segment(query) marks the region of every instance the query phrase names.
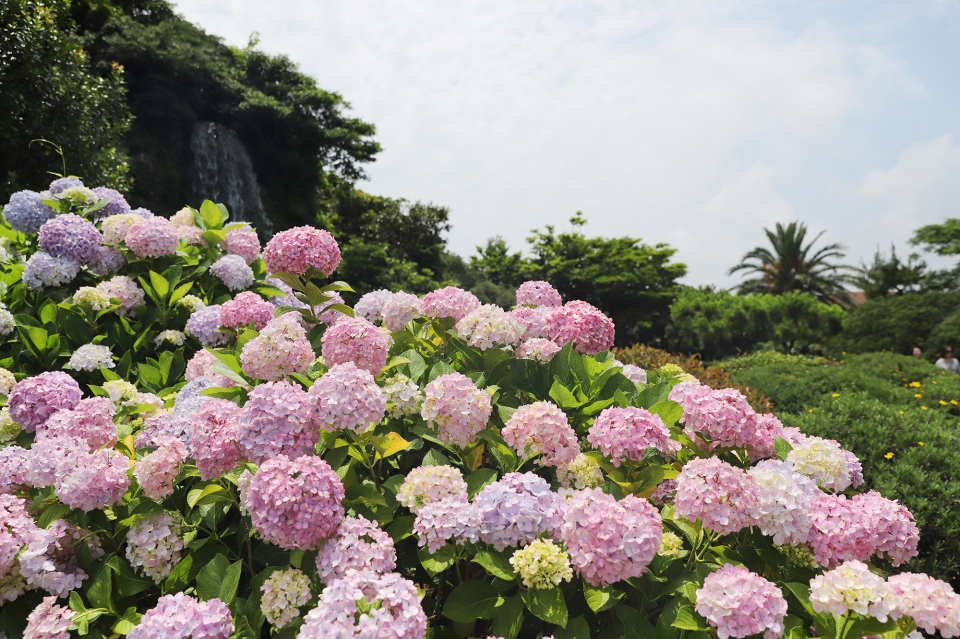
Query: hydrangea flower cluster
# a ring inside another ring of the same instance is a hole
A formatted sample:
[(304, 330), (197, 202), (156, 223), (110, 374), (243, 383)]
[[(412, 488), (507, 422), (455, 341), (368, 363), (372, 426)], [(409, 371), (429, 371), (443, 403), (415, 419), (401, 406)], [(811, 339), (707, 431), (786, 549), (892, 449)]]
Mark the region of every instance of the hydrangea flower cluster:
[(185, 547), (180, 535), (180, 529), (170, 514), (164, 512), (142, 518), (134, 522), (127, 533), (126, 557), (134, 567), (140, 569), (142, 573), (159, 584), (167, 578), (180, 559), (180, 551)]
[(98, 254), (103, 241), (103, 237), (93, 224), (78, 215), (72, 214), (62, 214), (49, 220), (40, 228), (38, 238), (40, 249), (49, 255), (58, 258), (66, 258), (81, 264), (86, 264), (94, 261)]
[(8, 397), (8, 406), (12, 419), (28, 433), (33, 433), (38, 425), (42, 424), (55, 412), (62, 409), (73, 409), (81, 399), (82, 393), (76, 381), (66, 373), (53, 371), (25, 379), (16, 384)]
[(206, 377), (215, 382), (217, 386), (227, 387), (231, 387), (236, 384), (233, 380), (214, 371), (214, 367), (219, 360), (208, 350), (204, 349), (197, 351), (187, 364), (185, 372), (185, 379), (189, 382), (201, 377)]
[(596, 587), (607, 586), (623, 579), (641, 576), (660, 548), (662, 536), (662, 524), (659, 512), (646, 500), (630, 495), (619, 501), (596, 487), (568, 493), (560, 534), (570, 554), (573, 566), (585, 581)]
[(181, 331), (170, 329), (159, 332), (154, 340), (157, 347), (161, 346), (166, 342), (167, 342), (176, 346), (182, 346), (186, 338), (185, 334)]
[(784, 620), (788, 607), (781, 591), (775, 584), (743, 567), (727, 564), (707, 576), (702, 587), (696, 591), (696, 610), (715, 628), (720, 639), (734, 638), (739, 639), (762, 633), (765, 639), (776, 639), (784, 633)]
[(427, 618), (421, 607), (419, 594), (414, 584), (395, 573), (380, 575), (363, 572), (351, 572), (347, 577), (335, 581), (323, 591), (317, 607), (308, 613), (298, 635), (298, 639), (350, 639), (354, 637), (394, 637), (408, 639), (424, 639), (427, 627)]
[(538, 539), (523, 548), (516, 551), (510, 558), (510, 562), (526, 588), (549, 589), (556, 588), (563, 581), (570, 581), (573, 576), (569, 555), (561, 547), (551, 540)]
[(665, 556), (680, 556), (680, 554), (683, 550), (683, 541), (681, 537), (669, 531), (665, 531), (662, 538), (661, 547), (657, 554)]
[(110, 297), (104, 292), (94, 287), (79, 287), (73, 296), (73, 303), (79, 305), (89, 305), (92, 310), (98, 312), (107, 308), (110, 306)]
[(255, 282), (255, 277), (251, 268), (244, 259), (238, 255), (227, 254), (221, 257), (210, 267), (210, 272), (224, 283), (231, 291), (237, 291), (245, 289), (251, 286)]
[(537, 338), (545, 338), (548, 334), (547, 322), (552, 310), (550, 307), (539, 307), (520, 306), (508, 312), (508, 315), (514, 319), (523, 329), (520, 339), (528, 341)]
[(70, 639), (69, 629), (73, 624), (74, 612), (68, 608), (55, 605), (56, 597), (50, 596), (44, 598), (42, 602), (31, 612), (27, 619), (27, 625), (23, 634), (24, 639)]
[(284, 627), (300, 615), (299, 608), (311, 599), (310, 580), (303, 572), (292, 567), (287, 569), (274, 571), (261, 586), (261, 610), (269, 623), (277, 628)]
[(890, 577), (887, 581), (889, 588), (899, 600), (897, 613), (911, 617), (918, 627), (931, 635), (938, 631), (945, 638), (960, 636), (960, 595), (953, 591), (949, 584), (924, 574), (910, 573), (901, 573)]
[(27, 234), (37, 234), (45, 222), (54, 216), (56, 212), (42, 201), (44, 197), (39, 193), (32, 191), (25, 190), (13, 193), (8, 203), (3, 207), (3, 213), (6, 220), (13, 229), (19, 232)]
[(332, 235), (326, 231), (307, 226), (293, 228), (275, 235), (268, 243), (263, 252), (263, 259), (269, 273), (285, 272), (303, 276), (311, 265), (328, 277), (338, 267), (341, 259), (340, 249)]
[(143, 615), (139, 624), (132, 629), (127, 636), (130, 639), (228, 639), (234, 631), (234, 623), (229, 609), (220, 599), (216, 598), (201, 602), (183, 593), (161, 596), (156, 606)]
[(557, 307), (562, 306), (562, 300), (559, 292), (547, 282), (543, 281), (526, 281), (520, 285), (516, 293), (517, 306), (546, 307)]
[(138, 215), (131, 213), (127, 213), (109, 217), (104, 220), (101, 225), (103, 236), (103, 244), (110, 246), (117, 247), (124, 243), (127, 234), (129, 230), (133, 225), (143, 221), (143, 218)]
[(93, 190), (81, 185), (79, 186), (72, 186), (64, 189), (55, 195), (55, 199), (61, 202), (65, 202), (74, 207), (85, 207), (97, 202), (98, 198), (97, 194)]
[(416, 514), (425, 505), (447, 499), (456, 499), (466, 503), (468, 497), (467, 486), (459, 469), (446, 465), (427, 465), (412, 469), (407, 475), (397, 492), (396, 500)]
[(291, 460), (282, 454), (263, 462), (244, 494), (245, 503), (250, 512), (252, 523), (264, 539), (285, 549), (319, 549), (325, 541), (335, 533), (345, 513), (341, 502), (345, 493), (341, 480), (326, 462), (317, 457), (307, 456)]
[(481, 306), (468, 314), (456, 323), (456, 328), (458, 335), (472, 346), (485, 350), (501, 346), (515, 346), (524, 332), (524, 327), (518, 323), (515, 318), (496, 305), (488, 304)]
[(292, 459), (313, 453), (315, 444), (319, 441), (319, 432), (309, 421), (309, 398), (299, 385), (284, 381), (259, 384), (249, 393), (249, 397), (240, 414), (239, 421), (239, 444), (243, 458), (258, 463), (281, 454)]
[(679, 442), (670, 439), (670, 433), (660, 416), (651, 413), (645, 409), (630, 406), (625, 408), (615, 407), (604, 409), (595, 420), (588, 433), (587, 440), (593, 447), (610, 457), (613, 464), (618, 467), (625, 460), (642, 461), (648, 449), (652, 448), (663, 454), (674, 454), (680, 449)]
[(450, 497), (436, 501), (432, 501), (417, 508), (413, 531), (418, 538), (420, 547), (426, 546), (431, 555), (440, 549), (451, 539), (458, 543), (477, 543), (482, 519), (476, 506), (459, 497)]
[(224, 302), (220, 308), (220, 324), (224, 327), (236, 330), (252, 323), (255, 330), (260, 331), (274, 318), (274, 306), (252, 291), (245, 291), (236, 295), (234, 299)]
[(122, 316), (133, 316), (135, 307), (145, 305), (145, 292), (133, 280), (126, 276), (119, 275), (97, 284), (96, 289), (109, 298), (118, 300), (120, 305), (115, 311)]
[(176, 227), (165, 218), (159, 217), (152, 217), (141, 220), (130, 226), (124, 239), (125, 244), (134, 254), (141, 258), (155, 258), (176, 253), (179, 242), (179, 235)]
[(48, 420), (36, 428), (37, 440), (47, 437), (69, 436), (84, 441), (91, 451), (101, 447), (114, 444), (117, 440), (117, 431), (113, 419), (116, 408), (110, 399), (102, 397), (81, 399), (73, 409), (62, 409), (53, 414)]
[(397, 419), (418, 414), (422, 408), (423, 394), (418, 385), (405, 375), (398, 373), (385, 380), (382, 391), (387, 403), (387, 411), (390, 417)]
[(119, 503), (130, 484), (128, 473), (128, 458), (118, 451), (111, 449), (104, 449), (85, 454), (83, 450), (73, 450), (70, 461), (58, 468), (54, 486), (56, 496), (67, 506), (88, 512)]
[(572, 487), (577, 489), (594, 488), (601, 486), (604, 482), (604, 476), (598, 463), (593, 458), (579, 452), (572, 462), (567, 466), (560, 466), (557, 470), (557, 477), (562, 487), (567, 488)]
[(157, 449), (149, 453), (135, 463), (134, 475), (145, 495), (156, 501), (160, 501), (174, 493), (174, 482), (178, 474), (180, 466), (186, 459), (188, 454), (187, 448), (180, 439), (168, 436), (156, 436), (153, 442)]
[(631, 364), (626, 364), (622, 366), (622, 374), (635, 384), (647, 384), (647, 372), (638, 366)]
[(716, 457), (693, 459), (684, 466), (676, 480), (677, 493), (674, 504), (677, 513), (691, 521), (701, 520), (705, 528), (725, 534), (736, 532), (755, 523), (759, 517), (760, 509), (759, 499), (756, 485), (748, 474)]
[(867, 522), (860, 516), (855, 504), (843, 495), (836, 495), (821, 494), (813, 500), (810, 506), (810, 514), (811, 526), (808, 537), (807, 544), (818, 564), (834, 568), (839, 562), (857, 559), (867, 560), (874, 551), (869, 539), (871, 532), (867, 527)]
[(898, 566), (918, 555), (919, 530), (914, 521), (911, 512), (896, 501), (885, 498), (874, 490), (854, 497), (852, 503), (865, 523), (865, 527), (871, 532), (871, 555), (875, 553), (885, 555), (893, 566)]
[(109, 346), (94, 344), (84, 344), (77, 348), (71, 356), (66, 366), (70, 370), (91, 372), (102, 368), (110, 369), (116, 367)]
[(6, 336), (12, 333), (16, 326), (16, 321), (12, 313), (8, 309), (5, 304), (0, 303), (0, 335)]
[(467, 377), (460, 373), (450, 373), (437, 377), (425, 387), (425, 395), (421, 415), (428, 424), (437, 428), (439, 440), (445, 444), (466, 448), (486, 426), (492, 412), (492, 404), (488, 394), (479, 388)]
[(777, 460), (764, 460), (747, 471), (755, 483), (759, 500), (759, 517), (757, 522), (762, 533), (771, 536), (776, 545), (782, 545), (803, 543), (807, 541), (812, 524), (809, 513), (813, 502), (821, 493), (814, 482), (798, 472), (790, 463)]
[(293, 373), (305, 373), (316, 358), (297, 314), (287, 313), (269, 321), (257, 337), (246, 343), (241, 351), (240, 360), (243, 372), (254, 378), (264, 380), (281, 380)]
[(540, 477), (532, 473), (514, 473), (506, 474), (499, 480), (484, 487), (476, 496), (473, 502), (481, 519), (479, 535), (482, 542), (493, 545), (498, 551), (510, 547), (518, 547), (531, 542), (542, 533), (552, 533), (560, 527), (562, 512), (562, 505), (556, 493), (552, 492), (548, 483)]
[(59, 287), (72, 281), (78, 275), (81, 264), (72, 259), (65, 257), (54, 257), (42, 251), (37, 251), (27, 261), (22, 274), (22, 282), (27, 289), (34, 290), (46, 287)]
[(207, 480), (215, 478), (232, 469), (243, 459), (239, 443), (241, 408), (231, 401), (217, 398), (209, 398), (192, 418), (192, 436), (190, 449), (194, 458), (202, 479)]
[(383, 304), (380, 314), (383, 320), (384, 327), (391, 332), (401, 331), (420, 311), (421, 299), (415, 295), (401, 291), (391, 295)]
[(259, 255), (261, 245), (256, 232), (247, 228), (235, 228), (226, 232), (224, 238), (220, 244), (220, 247), (229, 254), (237, 255), (244, 259), (248, 265), (253, 263)]
[(216, 386), (216, 380), (212, 378), (202, 377), (194, 380), (183, 386), (177, 394), (174, 406), (174, 415), (182, 419), (191, 419), (200, 409), (204, 404), (212, 400), (212, 397), (202, 394), (203, 390)]
[(131, 208), (124, 196), (116, 190), (103, 186), (92, 189), (94, 194), (98, 200), (108, 200), (108, 204), (96, 212), (96, 216), (101, 219), (107, 217), (131, 212)]
[(848, 462), (849, 458), (836, 442), (815, 437), (805, 437), (803, 441), (794, 444), (794, 448), (788, 453), (787, 460), (793, 464), (799, 472), (813, 479), (822, 489), (840, 492), (851, 486), (853, 479)]
[(393, 292), (385, 289), (379, 289), (362, 295), (354, 306), (354, 312), (356, 317), (360, 317), (372, 323), (375, 323), (383, 319), (382, 311), (385, 303), (393, 296)]
[(502, 431), (503, 439), (522, 457), (540, 456), (537, 460), (538, 465), (565, 467), (569, 466), (579, 453), (579, 444), (574, 430), (570, 425), (564, 412), (551, 402), (541, 401), (522, 406), (516, 410), (506, 423)]
[(738, 448), (747, 446), (753, 443), (756, 435), (756, 423), (753, 410), (743, 395), (735, 389), (713, 389), (704, 385), (691, 386), (678, 400), (683, 410), (684, 432), (697, 443), (702, 436), (709, 441), (711, 450), (717, 446)]
[(341, 429), (351, 430), (360, 433), (372, 424), (378, 423), (383, 419), (386, 409), (386, 399), (373, 377), (368, 371), (357, 367), (353, 362), (335, 365), (314, 383), (308, 392), (311, 419), (312, 423), (329, 432)]
[(516, 349), (516, 356), (520, 359), (528, 359), (544, 363), (549, 362), (562, 348), (551, 340), (543, 338), (533, 338), (525, 341)]
[(882, 577), (872, 573), (867, 565), (859, 561), (848, 561), (833, 569), (813, 578), (810, 583), (810, 601), (814, 611), (842, 615), (851, 610), (863, 615), (869, 615), (885, 622), (891, 613), (896, 613), (898, 605), (898, 598)]
[[(27, 546), (19, 554), (20, 572), (27, 586), (44, 590), (58, 597), (67, 597), (70, 591), (80, 587), (87, 576), (78, 566), (76, 549), (73, 544), (75, 536), (80, 537), (83, 533), (78, 527), (63, 520), (56, 520), (46, 529), (38, 528), (29, 520), (30, 529), (26, 533)], [(88, 542), (88, 549), (95, 560), (103, 555), (96, 538), (91, 538)]]
[(177, 305), (190, 309), (191, 313), (202, 309), (206, 307), (205, 302), (195, 295), (185, 295), (176, 302)]
[(392, 339), (388, 333), (369, 322), (360, 318), (347, 318), (338, 322), (323, 334), (321, 351), (325, 362), (329, 366), (351, 362), (377, 376), (381, 373), (386, 364), (389, 349), (392, 344)]
[(0, 367), (0, 394), (8, 395), (16, 384), (16, 379), (13, 373), (6, 368)]
[(449, 286), (428, 293), (421, 301), (420, 309), (423, 315), (433, 318), (439, 318), (452, 317), (456, 323), (462, 320), (465, 316), (478, 309), (481, 305), (479, 299), (472, 293), (456, 287)]
[(187, 320), (184, 331), (198, 339), (203, 346), (214, 347), (225, 344), (229, 339), (229, 335), (221, 330), (220, 317), (221, 305), (209, 305), (194, 311)]
[(580, 301), (571, 301), (561, 307), (557, 307), (548, 318), (548, 335), (552, 341), (561, 344), (572, 342), (576, 351), (583, 354), (595, 354), (611, 348), (614, 342), (615, 330), (613, 322), (598, 309), (586, 302)]
[(396, 568), (396, 554), (392, 538), (375, 523), (368, 520), (362, 516), (347, 517), (341, 522), (336, 534), (323, 544), (316, 559), (319, 580), (327, 585), (348, 575), (348, 571), (362, 571), (377, 574), (388, 573)]

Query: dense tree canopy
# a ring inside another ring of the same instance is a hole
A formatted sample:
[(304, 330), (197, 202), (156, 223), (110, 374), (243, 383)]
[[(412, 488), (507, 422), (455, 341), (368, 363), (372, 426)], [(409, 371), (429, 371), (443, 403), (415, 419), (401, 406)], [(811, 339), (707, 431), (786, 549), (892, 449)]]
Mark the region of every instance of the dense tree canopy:
[(892, 295), (898, 295), (918, 290), (923, 281), (926, 270), (926, 263), (916, 255), (910, 255), (906, 261), (902, 261), (896, 254), (895, 248), (892, 244), (889, 258), (878, 249), (874, 256), (873, 262), (869, 264), (862, 264), (853, 281), (861, 287), (868, 299)]

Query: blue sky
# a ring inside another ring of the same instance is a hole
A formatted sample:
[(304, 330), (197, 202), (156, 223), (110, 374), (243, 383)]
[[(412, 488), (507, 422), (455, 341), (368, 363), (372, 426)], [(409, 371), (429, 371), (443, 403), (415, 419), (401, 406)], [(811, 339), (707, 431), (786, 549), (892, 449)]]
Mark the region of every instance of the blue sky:
[[(383, 151), (362, 188), (372, 193), (442, 204), (451, 208), (450, 248), (466, 256), (492, 235), (502, 235), (519, 250), (530, 230), (548, 224), (568, 230), (567, 220), (579, 209), (589, 219), (586, 233), (607, 236), (629, 235), (674, 246), (690, 270), (686, 283), (734, 285), (726, 270), (763, 239), (762, 228), (799, 218), (829, 241), (844, 243), (853, 264), (894, 241), (903, 255), (913, 228), (960, 215), (960, 0), (754, 2), (746, 0), (600, 1), (528, 0), (457, 2), (430, 0), (402, 3), (365, 0), (184, 0), (176, 3), (181, 14), (233, 45), (244, 45), (255, 30), (264, 50), (290, 56), (325, 89), (341, 93), (352, 105), (354, 114), (376, 124)], [(936, 267), (951, 262), (929, 258)]]

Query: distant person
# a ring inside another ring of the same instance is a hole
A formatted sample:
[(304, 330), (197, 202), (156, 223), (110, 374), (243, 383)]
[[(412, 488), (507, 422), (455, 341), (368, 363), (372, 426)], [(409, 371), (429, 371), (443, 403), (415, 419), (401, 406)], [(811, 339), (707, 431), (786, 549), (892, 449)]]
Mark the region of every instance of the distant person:
[(922, 357), (922, 350), (918, 347), (914, 347), (912, 350), (912, 356), (917, 359), (921, 359)]
[(941, 369), (955, 373), (960, 374), (960, 361), (959, 361), (953, 357), (952, 347), (948, 345), (941, 348), (941, 358), (936, 361), (935, 365)]

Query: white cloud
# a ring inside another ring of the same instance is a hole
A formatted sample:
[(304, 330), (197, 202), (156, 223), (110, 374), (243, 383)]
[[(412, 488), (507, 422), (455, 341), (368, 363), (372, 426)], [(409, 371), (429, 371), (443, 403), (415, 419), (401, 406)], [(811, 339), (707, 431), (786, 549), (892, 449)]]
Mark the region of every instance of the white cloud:
[[(591, 2), (528, 0), (454, 3), (431, 0), (417, 2), (273, 0), (268, 11), (256, 0), (183, 0), (177, 6), (190, 19), (240, 45), (256, 29), (266, 50), (290, 55), (325, 88), (343, 93), (358, 116), (375, 123), (385, 151), (371, 169), (367, 191), (448, 205), (452, 212), (451, 247), (465, 255), (491, 235), (502, 234), (518, 249), (530, 229), (551, 223), (561, 226), (578, 209), (589, 218), (588, 233), (639, 236), (650, 242), (669, 241), (691, 266), (690, 283), (728, 282), (723, 273), (762, 238), (761, 226), (823, 212), (817, 197), (830, 199), (831, 160), (836, 155), (856, 167), (864, 160), (847, 157), (858, 136), (865, 135), (861, 122), (895, 102), (926, 99), (926, 92), (904, 63), (879, 46), (849, 35), (837, 20), (793, 18), (788, 2), (781, 11), (751, 0), (680, 0), (673, 2), (598, 0)], [(830, 225), (843, 228), (845, 212), (833, 197)]]

